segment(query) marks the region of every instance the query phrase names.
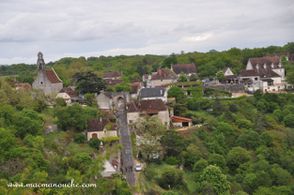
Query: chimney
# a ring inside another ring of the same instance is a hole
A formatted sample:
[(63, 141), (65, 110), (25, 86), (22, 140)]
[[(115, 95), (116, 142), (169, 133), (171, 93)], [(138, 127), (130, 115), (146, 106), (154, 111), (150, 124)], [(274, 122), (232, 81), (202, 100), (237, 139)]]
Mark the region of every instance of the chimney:
[(160, 89), (160, 95), (163, 95), (163, 89)]
[(267, 67), (265, 62), (264, 67), (265, 70)]
[(259, 64), (256, 65), (256, 69), (258, 72), (259, 68)]
[(102, 117), (101, 118), (100, 116), (99, 121), (102, 122)]

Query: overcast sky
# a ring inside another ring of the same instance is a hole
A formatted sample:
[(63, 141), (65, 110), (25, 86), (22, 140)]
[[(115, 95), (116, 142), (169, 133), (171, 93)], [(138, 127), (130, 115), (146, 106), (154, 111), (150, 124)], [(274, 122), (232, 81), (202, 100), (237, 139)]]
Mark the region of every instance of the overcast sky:
[(0, 64), (24, 63), (35, 63), (37, 52), (42, 50), (46, 62), (68, 56), (89, 56), (129, 54), (163, 54), (178, 53), (182, 51), (207, 51), (211, 49), (224, 50), (232, 47), (249, 48), (273, 45), (281, 45), (294, 40), (294, 0), (289, 0), (0, 0)]

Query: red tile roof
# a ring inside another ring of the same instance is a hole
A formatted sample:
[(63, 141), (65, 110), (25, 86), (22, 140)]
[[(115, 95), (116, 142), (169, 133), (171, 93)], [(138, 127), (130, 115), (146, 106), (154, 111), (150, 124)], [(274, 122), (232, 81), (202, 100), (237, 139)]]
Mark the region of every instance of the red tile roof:
[(89, 133), (91, 131), (103, 131), (105, 126), (107, 123), (107, 121), (101, 118), (99, 119), (93, 119), (88, 121), (88, 129)]
[(172, 67), (173, 71), (177, 74), (183, 73), (185, 74), (189, 74), (196, 73), (196, 68), (195, 64), (191, 63), (193, 64), (176, 64), (172, 65)]
[(176, 79), (177, 77), (174, 72), (173, 73), (170, 69), (162, 68), (163, 69), (158, 69), (157, 72), (153, 73), (152, 72), (151, 80), (159, 80), (172, 79)]
[(45, 70), (46, 75), (48, 79), (51, 83), (60, 83), (62, 82), (58, 76), (57, 75), (55, 71), (53, 70), (55, 69), (49, 69)]
[(155, 100), (142, 100), (138, 102), (132, 102), (128, 104), (127, 109), (128, 112), (135, 112), (152, 113), (158, 113), (160, 111), (166, 111), (167, 109), (167, 107), (162, 100), (158, 99), (153, 99)]
[(172, 122), (192, 122), (192, 119), (184, 117), (176, 116), (172, 116), (171, 119)]
[(76, 97), (79, 95), (75, 92), (77, 91), (75, 91), (70, 87), (66, 87), (60, 90), (62, 91), (59, 92), (63, 93), (67, 93), (70, 97)]
[(105, 83), (108, 85), (114, 85), (124, 82), (120, 79), (104, 79)]

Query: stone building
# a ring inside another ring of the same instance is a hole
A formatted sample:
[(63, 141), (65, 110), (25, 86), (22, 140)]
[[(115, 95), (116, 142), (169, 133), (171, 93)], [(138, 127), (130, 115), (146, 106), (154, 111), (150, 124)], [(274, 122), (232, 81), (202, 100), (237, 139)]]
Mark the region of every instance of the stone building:
[(53, 68), (48, 69), (45, 67), (45, 63), (43, 57), (43, 55), (40, 51), (38, 54), (37, 66), (38, 70), (38, 74), (32, 85), (33, 89), (35, 89), (43, 91), (45, 95), (56, 95), (63, 87), (63, 83), (56, 73)]
[(127, 106), (127, 121), (129, 125), (136, 122), (139, 118), (149, 116), (155, 116), (159, 118), (159, 119), (162, 123), (163, 124), (168, 127), (170, 125), (170, 121), (169, 112), (168, 108), (161, 99), (154, 99), (152, 100), (143, 100), (136, 102), (130, 102)]
[(173, 83), (177, 82), (177, 76), (172, 70), (164, 68), (161, 68), (156, 71), (158, 72), (154, 72), (150, 75), (143, 75), (143, 82), (144, 82), (146, 87), (158, 87), (160, 86), (165, 87)]
[(285, 70), (282, 64), (281, 59), (279, 56), (264, 56), (266, 57), (252, 58), (249, 59), (247, 64), (246, 69), (241, 71), (239, 76), (242, 83), (245, 83), (248, 90), (253, 92), (257, 90), (261, 90), (263, 92), (278, 92), (285, 89), (286, 82), (285, 81)]

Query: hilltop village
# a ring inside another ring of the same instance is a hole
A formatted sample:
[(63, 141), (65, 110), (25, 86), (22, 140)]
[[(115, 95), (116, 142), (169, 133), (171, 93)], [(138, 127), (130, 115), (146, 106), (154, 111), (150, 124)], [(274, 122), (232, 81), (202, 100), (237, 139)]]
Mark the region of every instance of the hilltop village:
[[(65, 182), (72, 178), (79, 182), (97, 183), (98, 187), (94, 189), (80, 189), (79, 193), (100, 194), (266, 194), (289, 194), (293, 193), (294, 155), (294, 99), (293, 90), (294, 56), (289, 49), (279, 52), (269, 52), (272, 48), (265, 48), (261, 55), (255, 55), (254, 50), (235, 66), (233, 60), (226, 64), (227, 59), (221, 60), (222, 66), (209, 65), (210, 60), (205, 67), (190, 55), (188, 62), (180, 63), (181, 55), (172, 55), (164, 57), (161, 64), (150, 64), (145, 57), (145, 65), (135, 65), (135, 70), (130, 73), (124, 69), (107, 63), (94, 67), (95, 57), (87, 58), (88, 66), (80, 65), (84, 58), (77, 59), (76, 63), (71, 66), (71, 59), (64, 58), (58, 62), (46, 64), (46, 56), (39, 52), (36, 59), (36, 65), (22, 65), (34, 72), (32, 79), (26, 79), (25, 74), (16, 71), (17, 76), (8, 74), (0, 80), (0, 117), (1, 135), (6, 136), (5, 140), (0, 137), (1, 164), (0, 182), (5, 183), (17, 181), (20, 176), (30, 182), (42, 181)], [(28, 191), (0, 188), (0, 194), (6, 192), (23, 193)], [(246, 52), (235, 48), (230, 50), (234, 57)], [(212, 60), (217, 58), (218, 52), (211, 51)], [(0, 71), (9, 72), (9, 67), (1, 67)], [(43, 189), (35, 188), (35, 193), (43, 193)], [(50, 189), (53, 194), (57, 189)]]

